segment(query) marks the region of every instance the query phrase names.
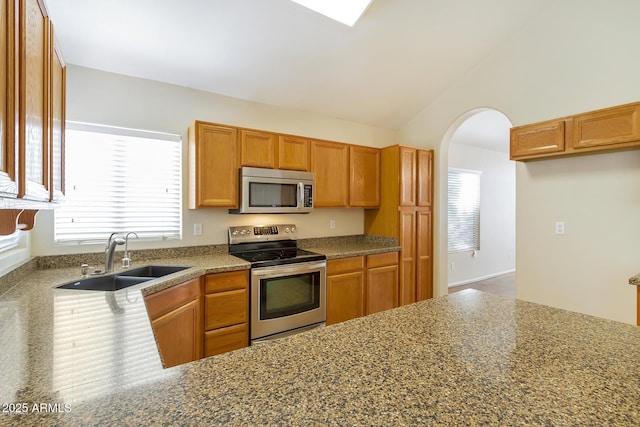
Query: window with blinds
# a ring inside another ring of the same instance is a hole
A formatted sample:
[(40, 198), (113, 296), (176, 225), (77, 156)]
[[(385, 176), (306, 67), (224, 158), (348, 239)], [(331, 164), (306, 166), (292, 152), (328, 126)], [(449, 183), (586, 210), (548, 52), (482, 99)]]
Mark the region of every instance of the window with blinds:
[(480, 185), (481, 171), (475, 171), (449, 168), (448, 173), (448, 252), (456, 252), (474, 250), (479, 250), (480, 242)]
[(181, 239), (182, 226), (181, 187), (181, 140), (179, 135), (168, 134), (79, 123), (67, 122), (65, 138), (65, 202), (55, 212), (55, 243), (92, 243), (105, 241), (111, 232), (136, 232), (141, 240)]
[(22, 232), (20, 230), (16, 230), (15, 232), (9, 235), (0, 235), (0, 253), (16, 248), (18, 245), (20, 240), (20, 236)]

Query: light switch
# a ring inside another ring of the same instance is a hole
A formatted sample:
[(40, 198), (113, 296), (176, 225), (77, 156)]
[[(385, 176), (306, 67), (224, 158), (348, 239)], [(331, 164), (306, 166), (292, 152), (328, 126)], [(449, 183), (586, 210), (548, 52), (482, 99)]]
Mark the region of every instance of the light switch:
[(565, 223), (561, 221), (557, 221), (555, 224), (555, 234), (558, 235), (564, 235), (565, 233)]
[(194, 224), (193, 227), (193, 234), (194, 236), (198, 236), (202, 235), (202, 224)]

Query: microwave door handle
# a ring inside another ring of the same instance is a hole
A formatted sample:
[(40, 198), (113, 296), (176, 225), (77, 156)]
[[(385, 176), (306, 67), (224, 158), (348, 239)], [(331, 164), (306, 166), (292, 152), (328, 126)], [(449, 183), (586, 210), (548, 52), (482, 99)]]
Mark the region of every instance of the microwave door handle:
[(300, 209), (304, 208), (304, 184), (301, 182), (299, 182), (298, 185), (298, 189), (299, 195), (298, 199), (297, 208)]

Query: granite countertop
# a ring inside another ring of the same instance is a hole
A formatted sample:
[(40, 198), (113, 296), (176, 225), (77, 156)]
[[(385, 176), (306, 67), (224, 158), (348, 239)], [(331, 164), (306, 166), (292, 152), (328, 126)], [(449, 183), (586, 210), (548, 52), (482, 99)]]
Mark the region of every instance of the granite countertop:
[(398, 244), (397, 239), (393, 238), (377, 236), (346, 236), (341, 237), (306, 239), (299, 241), (299, 246), (307, 250), (324, 254), (329, 259), (334, 259), (396, 251), (400, 251), (401, 247)]
[(53, 308), (43, 307), (44, 300), (3, 299), (1, 335), (3, 342), (1, 398), (5, 408), (10, 403), (25, 403), (27, 414), (1, 414), (0, 425), (23, 425), (343, 425), (638, 425), (640, 421), (640, 331), (633, 326), (526, 302), (502, 298), (472, 290), (467, 290), (240, 350), (163, 370), (138, 292), (115, 292), (111, 303), (103, 295), (86, 295), (84, 311), (67, 305), (66, 295), (53, 294)]

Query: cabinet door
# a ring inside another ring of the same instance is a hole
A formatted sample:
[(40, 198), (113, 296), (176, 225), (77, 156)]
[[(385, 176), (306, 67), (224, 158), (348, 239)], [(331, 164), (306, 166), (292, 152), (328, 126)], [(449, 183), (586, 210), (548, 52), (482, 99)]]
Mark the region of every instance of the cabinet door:
[(17, 43), (15, 31), (17, 19), (16, 0), (3, 0), (0, 4), (0, 57), (5, 58), (0, 64), (0, 111), (0, 196), (11, 197), (16, 197), (18, 193), (16, 170), (17, 141), (15, 131), (18, 98), (16, 81), (18, 74), (16, 69), (18, 62), (16, 51)]
[(400, 163), (400, 169), (399, 174), (400, 186), (399, 193), (400, 197), (399, 204), (401, 206), (416, 206), (416, 183), (417, 175), (416, 166), (417, 162), (416, 158), (417, 154), (417, 150), (409, 147), (400, 147), (399, 159)]
[(167, 368), (192, 361), (197, 360), (201, 357), (201, 330), (199, 327), (201, 319), (200, 314), (200, 301), (194, 300), (160, 317), (152, 322), (152, 326), (154, 331), (157, 343), (161, 353), (165, 368)]
[(189, 208), (218, 207), (237, 208), (238, 180), (238, 168), (237, 164), (238, 152), (237, 130), (233, 128), (218, 126), (201, 122), (196, 122), (189, 129)]
[(607, 148), (613, 148), (617, 145), (625, 146), (640, 140), (640, 105), (634, 104), (615, 107), (578, 115), (573, 118), (573, 123), (572, 146), (576, 150), (600, 147)]
[(20, 172), (19, 187), (19, 196), (31, 200), (48, 201), (50, 197), (48, 186), (48, 86), (49, 76), (48, 72), (49, 52), (49, 22), (44, 5), (40, 0), (20, 0), (20, 7), (20, 68), (19, 155)]
[[(66, 99), (65, 100), (66, 88), (66, 66), (60, 50), (57, 44), (52, 43), (51, 56), (50, 83), (50, 114), (49, 127), (51, 148), (50, 173), (50, 199), (53, 201), (61, 201), (64, 197), (64, 155), (65, 121)], [(51, 40), (54, 41), (53, 30), (53, 25), (51, 25)]]
[(315, 176), (314, 199), (314, 207), (346, 207), (348, 203), (349, 163), (349, 146), (345, 144), (321, 141), (312, 141), (312, 170)]
[(433, 294), (433, 269), (432, 246), (432, 217), (431, 210), (418, 210), (416, 217), (416, 231), (416, 250), (417, 254), (416, 267), (416, 300), (419, 301), (432, 298)]
[(555, 120), (529, 125), (511, 128), (510, 133), (510, 149), (511, 159), (530, 158), (556, 153), (562, 153), (565, 149), (565, 120)]
[(366, 292), (365, 297), (366, 305), (365, 314), (370, 314), (394, 308), (398, 306), (398, 265), (373, 268), (367, 270), (366, 285)]
[(415, 235), (416, 229), (416, 215), (415, 210), (411, 209), (401, 210), (399, 214), (399, 243), (402, 248), (400, 253), (399, 278), (399, 305), (404, 305), (412, 303), (416, 301), (415, 286), (416, 262), (416, 239)]
[(209, 330), (248, 322), (248, 293), (246, 289), (228, 291), (214, 293), (205, 295), (205, 324), (204, 329)]
[(355, 318), (364, 316), (364, 275), (363, 271), (355, 272), (331, 276), (327, 276), (327, 303), (326, 324), (329, 325)]
[(241, 166), (269, 168), (275, 168), (275, 152), (276, 138), (274, 134), (267, 133), (248, 130), (240, 130), (241, 158)]
[(380, 204), (380, 149), (358, 146), (350, 146), (349, 160), (350, 180), (349, 205), (356, 207), (378, 207)]
[(201, 281), (197, 278), (145, 297), (145, 302), (158, 347), (161, 354), (165, 367), (169, 367), (195, 360), (201, 358), (202, 352), (203, 316), (202, 318)]
[(432, 207), (433, 180), (433, 150), (417, 150), (417, 205), (420, 207)]
[(277, 169), (308, 171), (310, 170), (310, 143), (309, 139), (292, 136), (286, 136), (280, 135), (278, 141), (278, 146), (276, 164)]
[(247, 323), (206, 331), (204, 339), (204, 357), (208, 357), (243, 348), (248, 346), (249, 342)]

